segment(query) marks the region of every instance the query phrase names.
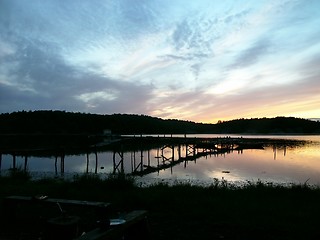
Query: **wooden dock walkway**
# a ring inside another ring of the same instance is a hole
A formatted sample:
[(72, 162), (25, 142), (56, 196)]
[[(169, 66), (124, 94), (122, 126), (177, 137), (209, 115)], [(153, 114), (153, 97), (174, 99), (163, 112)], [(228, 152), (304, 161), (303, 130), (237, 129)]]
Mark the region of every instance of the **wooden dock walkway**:
[[(176, 146), (166, 146), (172, 149), (172, 157), (165, 157), (163, 153), (157, 158), (162, 159), (162, 163), (158, 162), (157, 166), (153, 166), (144, 164), (142, 168), (137, 168), (130, 174), (138, 176), (143, 176), (152, 173), (171, 168), (182, 163), (186, 165), (188, 161), (195, 161), (202, 157), (214, 155), (219, 155), (227, 153), (232, 151), (234, 145), (225, 145), (222, 147), (217, 147), (211, 144), (199, 144), (199, 141), (198, 144), (193, 144), (187, 143), (184, 145), (180, 144)], [(183, 146), (187, 149), (185, 155), (186, 156), (181, 156), (181, 146)], [(179, 158), (175, 159), (174, 155), (175, 149), (178, 153), (178, 157)], [(163, 147), (162, 151), (167, 148)]]
[[(89, 169), (90, 154), (94, 154), (95, 166), (94, 173), (98, 173), (98, 152), (110, 151), (113, 152), (113, 173), (124, 173), (124, 163), (125, 153), (129, 152), (133, 153), (131, 164), (131, 174), (141, 176), (173, 167), (184, 162), (186, 166), (188, 161), (195, 161), (199, 158), (214, 155), (225, 154), (235, 150), (239, 151), (250, 148), (263, 149), (262, 142), (256, 142), (252, 139), (224, 137), (214, 137), (216, 138), (186, 136), (182, 137), (178, 137), (169, 135), (165, 136), (147, 136), (139, 135), (137, 136), (117, 136), (117, 138), (108, 139), (93, 145), (83, 147), (79, 146), (77, 155), (82, 154), (86, 155), (86, 167), (85, 172), (88, 173)], [(22, 158), (23, 164), (23, 169), (27, 172), (29, 157), (40, 155), (46, 157), (54, 157), (54, 169), (56, 176), (60, 172), (63, 176), (65, 171), (65, 158), (69, 155), (75, 155), (74, 149), (69, 150), (67, 146), (53, 146), (49, 148), (33, 148), (29, 149), (25, 148), (15, 149), (0, 149), (0, 172), (2, 167), (2, 155), (12, 155), (12, 169), (17, 169), (17, 157)], [(150, 164), (149, 150), (160, 148), (161, 155), (157, 156), (157, 164)], [(168, 156), (162, 151), (167, 148), (172, 152), (172, 156)], [(148, 151), (147, 162), (143, 159), (144, 151)], [(136, 151), (140, 151), (140, 159), (135, 156)], [(181, 149), (182, 145), (187, 150), (182, 153)]]

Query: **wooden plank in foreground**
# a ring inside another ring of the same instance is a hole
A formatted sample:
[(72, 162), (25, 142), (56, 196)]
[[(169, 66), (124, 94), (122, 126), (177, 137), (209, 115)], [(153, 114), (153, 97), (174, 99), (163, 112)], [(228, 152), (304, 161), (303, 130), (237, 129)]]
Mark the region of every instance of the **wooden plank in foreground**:
[(125, 215), (123, 218), (125, 221), (125, 223), (115, 226), (110, 226), (110, 228), (106, 229), (97, 228), (81, 236), (78, 240), (101, 240), (118, 239), (122, 239), (123, 236), (128, 235), (131, 237), (128, 239), (149, 239), (149, 231), (147, 223), (147, 211), (143, 210), (135, 210)]
[(43, 199), (35, 197), (17, 196), (10, 196), (5, 198), (5, 200), (8, 202), (15, 203), (24, 202), (29, 203), (35, 203), (40, 202), (38, 203), (54, 204), (58, 203), (66, 205), (80, 206), (83, 207), (107, 207), (111, 204), (110, 203), (102, 202), (89, 201), (75, 200), (64, 199), (48, 198), (43, 198)]

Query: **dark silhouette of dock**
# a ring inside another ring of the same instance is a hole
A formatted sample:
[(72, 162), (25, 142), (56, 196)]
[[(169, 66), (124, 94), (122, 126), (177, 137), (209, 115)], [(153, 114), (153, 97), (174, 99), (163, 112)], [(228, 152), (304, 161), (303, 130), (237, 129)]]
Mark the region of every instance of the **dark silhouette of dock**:
[[(68, 145), (56, 144), (41, 146), (34, 144), (30, 147), (18, 146), (11, 146), (7, 148), (0, 147), (0, 172), (2, 169), (3, 155), (11, 155), (12, 159), (12, 169), (16, 169), (18, 156), (24, 161), (23, 170), (28, 171), (28, 159), (33, 156), (44, 157), (54, 157), (54, 171), (57, 176), (59, 172), (64, 175), (66, 158), (70, 155), (86, 155), (86, 167), (85, 172), (89, 174), (89, 169), (90, 155), (94, 155), (94, 174), (98, 173), (99, 152), (112, 152), (112, 159), (108, 159), (113, 162), (113, 173), (128, 173), (133, 175), (142, 176), (153, 173), (172, 168), (177, 165), (182, 164), (186, 167), (188, 162), (195, 161), (200, 158), (208, 156), (226, 154), (236, 151), (241, 153), (245, 149), (263, 149), (264, 145), (283, 146), (298, 143), (286, 140), (285, 142), (279, 140), (246, 138), (238, 137), (222, 137), (206, 138), (181, 135), (181, 137), (177, 137), (170, 135), (158, 135), (150, 136), (137, 135), (133, 136), (115, 136), (107, 138), (98, 135), (100, 142), (87, 141), (88, 144), (83, 144), (83, 140), (78, 146), (77, 142)], [(150, 150), (157, 150), (157, 155), (151, 159)], [(132, 154), (129, 160), (124, 158), (128, 157), (128, 151)], [(95, 136), (87, 136), (87, 138), (95, 138)], [(60, 138), (56, 134), (55, 139)], [(66, 135), (61, 135), (62, 139)], [(83, 135), (81, 139), (86, 139)], [(131, 164), (130, 167), (124, 165)], [(31, 139), (36, 138), (32, 135)]]
[[(195, 161), (200, 158), (210, 155), (216, 155), (229, 153), (239, 146), (234, 143), (234, 139), (228, 138), (198, 138), (176, 137), (145, 137), (141, 136), (127, 139), (127, 144), (130, 142), (134, 144), (147, 142), (152, 143), (167, 143), (158, 148), (158, 153), (156, 157), (157, 161), (156, 165), (150, 165), (149, 153), (147, 161), (144, 161), (144, 159), (142, 151), (138, 160), (135, 154), (133, 157), (131, 175), (143, 176), (152, 173), (167, 169), (171, 169), (175, 166), (184, 163), (185, 168), (188, 161)], [(123, 153), (118, 152), (118, 154), (115, 153), (113, 158), (114, 164), (114, 172), (123, 173)], [(164, 150), (170, 151), (171, 155), (164, 154)], [(115, 156), (117, 155), (120, 157), (117, 163)], [(185, 151), (181, 150), (185, 148)]]

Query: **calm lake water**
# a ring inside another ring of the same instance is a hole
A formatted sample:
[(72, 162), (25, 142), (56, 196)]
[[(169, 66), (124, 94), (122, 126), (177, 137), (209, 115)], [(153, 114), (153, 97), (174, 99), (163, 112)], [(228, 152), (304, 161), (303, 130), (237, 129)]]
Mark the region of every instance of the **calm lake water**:
[[(64, 163), (64, 168), (61, 164), (61, 159), (53, 157), (42, 158), (38, 157), (29, 157), (26, 163), (24, 157), (16, 157), (16, 165), (24, 169), (25, 165), (34, 177), (53, 176), (71, 176), (88, 172), (101, 174), (105, 174), (122, 171), (126, 173), (138, 172), (143, 173), (149, 173), (142, 176), (137, 176), (137, 180), (141, 182), (176, 181), (191, 181), (196, 184), (203, 184), (210, 183), (215, 179), (231, 181), (255, 181), (260, 180), (265, 182), (288, 183), (302, 183), (306, 182), (320, 186), (320, 135), (304, 136), (272, 136), (252, 135), (250, 136), (242, 135), (242, 137), (249, 138), (265, 138), (305, 140), (310, 142), (304, 145), (280, 147), (268, 146), (263, 149), (251, 149), (216, 155), (210, 155), (202, 157), (189, 161), (177, 161), (180, 156), (185, 157), (189, 150), (186, 146), (176, 147), (167, 147), (163, 146), (147, 150), (138, 150), (122, 153), (109, 151), (88, 154), (65, 156)], [(11, 168), (13, 163), (11, 155), (3, 155), (1, 165), (1, 173), (4, 174)], [(223, 137), (226, 135), (188, 135), (188, 137)], [(157, 171), (156, 166), (163, 166), (165, 163), (167, 167)], [(229, 135), (232, 137), (241, 137), (237, 135)], [(146, 172), (146, 168), (151, 171)], [(175, 164), (172, 164), (172, 159)]]

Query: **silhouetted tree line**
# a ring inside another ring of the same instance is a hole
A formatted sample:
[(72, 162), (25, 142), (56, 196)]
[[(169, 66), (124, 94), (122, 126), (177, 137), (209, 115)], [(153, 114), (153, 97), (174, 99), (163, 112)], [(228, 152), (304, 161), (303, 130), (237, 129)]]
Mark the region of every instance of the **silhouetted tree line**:
[(277, 134), (313, 134), (320, 133), (320, 122), (318, 122), (300, 118), (288, 117), (277, 117), (275, 118), (262, 118), (242, 119), (238, 119), (219, 123), (214, 126), (216, 133), (240, 133), (255, 134), (253, 133), (270, 134), (274, 133)]
[(101, 115), (97, 114), (77, 113), (61, 111), (23, 111), (19, 112), (0, 114), (0, 134), (96, 134), (103, 133), (103, 130), (110, 129), (112, 133), (123, 134), (155, 134), (204, 133), (257, 133), (268, 134), (272, 133), (283, 134), (298, 133), (302, 134), (311, 133), (320, 133), (320, 122), (297, 118), (289, 117), (238, 119), (224, 122), (220, 121), (216, 124), (208, 124), (198, 123), (173, 119), (166, 120), (159, 118), (144, 115), (124, 114)]
[(165, 120), (144, 115), (124, 114), (100, 115), (96, 114), (76, 113), (61, 111), (23, 111), (21, 112), (17, 112), (2, 114), (0, 116), (0, 133), (37, 134), (37, 133), (56, 134), (97, 134), (101, 133), (106, 129), (110, 129), (113, 133), (124, 134), (158, 133), (195, 133), (199, 132), (199, 128), (202, 124), (195, 123), (190, 121), (170, 120)]

